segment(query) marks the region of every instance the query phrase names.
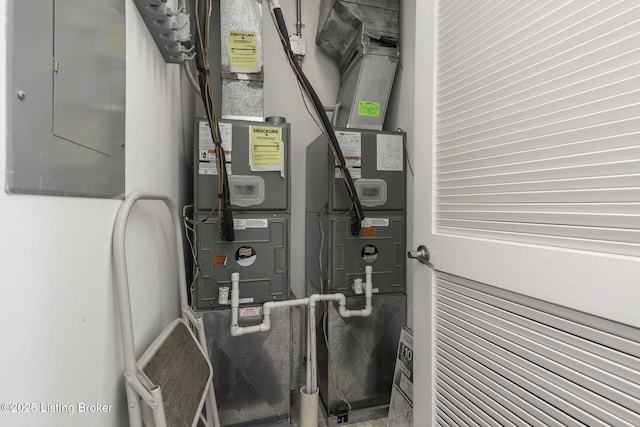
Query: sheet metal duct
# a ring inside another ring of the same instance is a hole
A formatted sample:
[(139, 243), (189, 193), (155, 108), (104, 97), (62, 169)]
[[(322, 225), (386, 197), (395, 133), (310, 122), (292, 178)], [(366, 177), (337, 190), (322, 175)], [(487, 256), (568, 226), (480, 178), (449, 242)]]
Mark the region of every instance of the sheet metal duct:
[(262, 47), (263, 43), (262, 28), (262, 0), (220, 0), (221, 62), (222, 96), (221, 115), (222, 119), (233, 119), (257, 121), (264, 121), (264, 101), (263, 92), (264, 80)]
[(399, 57), (399, 50), (397, 44), (399, 29), (399, 0), (321, 0), (320, 13), (316, 44), (337, 61), (341, 74), (341, 83), (337, 101), (341, 107), (337, 113), (336, 124), (340, 127), (382, 130), (383, 123)]
[[(289, 426), (291, 402), (290, 398), (291, 380), (291, 308), (283, 307), (271, 311), (271, 330), (265, 333), (251, 334), (235, 337), (230, 336), (231, 309), (219, 309), (201, 313), (206, 331), (208, 349), (214, 370), (214, 383), (221, 426), (253, 426), (258, 425), (281, 426)], [(259, 317), (240, 317), (241, 326), (259, 323)]]

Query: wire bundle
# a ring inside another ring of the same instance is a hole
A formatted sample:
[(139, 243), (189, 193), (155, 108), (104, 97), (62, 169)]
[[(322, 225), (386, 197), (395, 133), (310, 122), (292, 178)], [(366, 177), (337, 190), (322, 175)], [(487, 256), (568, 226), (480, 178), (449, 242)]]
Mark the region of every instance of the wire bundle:
[(335, 133), (319, 98), (313, 87), (303, 72), (292, 51), (287, 30), (282, 11), (277, 0), (268, 0), (271, 6), (270, 10), (271, 16), (282, 44), (292, 70), (302, 89), (311, 101), (317, 114), (320, 119), (321, 125), (321, 129), (327, 140), (339, 168), (352, 204), (351, 235), (359, 235), (361, 228), (361, 223), (365, 216), (355, 188), (354, 182), (348, 169), (343, 154), (336, 137)]
[[(217, 210), (220, 238), (225, 241), (231, 241), (235, 239), (231, 206), (225, 154), (221, 138), (214, 102), (213, 88), (211, 82), (209, 60), (209, 36), (212, 5), (211, 0), (204, 0), (201, 4), (200, 0), (195, 0), (194, 7), (196, 30), (196, 63), (201, 94), (215, 149), (219, 193), (215, 205), (207, 217)], [(204, 19), (201, 19), (202, 12), (204, 12)]]

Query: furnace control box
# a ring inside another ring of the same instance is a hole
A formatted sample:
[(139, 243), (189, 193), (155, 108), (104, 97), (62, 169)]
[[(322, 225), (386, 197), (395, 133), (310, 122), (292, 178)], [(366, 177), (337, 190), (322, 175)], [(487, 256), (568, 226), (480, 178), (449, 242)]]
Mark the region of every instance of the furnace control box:
[[(406, 208), (406, 183), (404, 148), (404, 133), (353, 129), (336, 129), (335, 133), (358, 194), (362, 206), (365, 211), (387, 211), (404, 212)], [(351, 203), (339, 170), (336, 166), (325, 137), (321, 135), (307, 147), (307, 174), (308, 206), (315, 210), (319, 210), (326, 204), (328, 212), (344, 212), (350, 209)]]
[[(286, 123), (276, 123), (230, 120), (220, 120), (219, 126), (222, 143), (225, 152), (231, 204), (234, 211), (272, 211), (289, 212), (290, 184), (289, 174), (290, 126)], [(196, 142), (194, 146), (194, 205), (196, 213), (209, 212), (214, 207), (219, 191), (214, 145), (209, 125), (204, 117), (195, 120), (194, 134)]]

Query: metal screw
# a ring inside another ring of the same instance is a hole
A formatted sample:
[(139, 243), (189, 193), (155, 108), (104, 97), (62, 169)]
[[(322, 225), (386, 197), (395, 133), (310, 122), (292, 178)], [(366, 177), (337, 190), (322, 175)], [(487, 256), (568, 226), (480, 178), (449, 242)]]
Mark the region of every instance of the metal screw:
[(19, 100), (24, 100), (26, 96), (26, 94), (23, 90), (19, 90), (16, 93), (17, 96)]

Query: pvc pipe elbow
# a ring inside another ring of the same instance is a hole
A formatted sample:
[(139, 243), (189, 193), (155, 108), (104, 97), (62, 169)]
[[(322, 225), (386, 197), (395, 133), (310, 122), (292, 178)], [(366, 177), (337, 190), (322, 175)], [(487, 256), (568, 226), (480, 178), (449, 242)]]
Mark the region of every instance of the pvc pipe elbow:
[(372, 305), (369, 303), (368, 303), (365, 308), (366, 309), (361, 310), (362, 314), (362, 317), (369, 317), (372, 313)]
[(260, 327), (260, 332), (262, 332), (270, 330), (270, 312), (264, 311), (263, 312), (263, 322), (259, 325)]
[(308, 297), (309, 302), (308, 304), (310, 308), (314, 308), (316, 304), (320, 299), (320, 295), (318, 294), (313, 294)]
[(253, 333), (260, 332), (268, 331), (270, 327), (264, 323), (258, 325), (251, 326), (245, 327), (240, 327), (236, 325), (231, 325), (231, 335), (235, 337), (236, 336), (240, 336)]

